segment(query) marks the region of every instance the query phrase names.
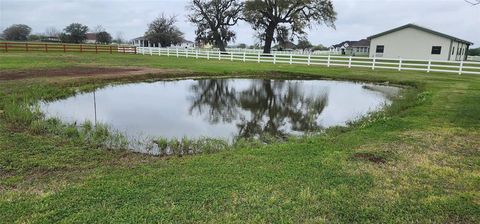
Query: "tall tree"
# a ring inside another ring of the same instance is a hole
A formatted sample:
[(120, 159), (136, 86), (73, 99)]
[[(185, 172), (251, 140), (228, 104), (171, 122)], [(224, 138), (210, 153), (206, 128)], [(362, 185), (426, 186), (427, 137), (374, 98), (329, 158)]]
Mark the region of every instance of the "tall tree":
[(292, 35), (305, 35), (305, 28), (311, 28), (313, 24), (324, 24), (330, 27), (335, 27), (334, 23), (336, 19), (336, 14), (331, 0), (247, 0), (245, 4), (244, 15), (246, 21), (252, 24), (253, 29), (263, 34), (264, 40), (264, 53), (270, 53), (272, 44), (274, 40), (275, 31), (279, 28), (280, 25), (287, 25)]
[(64, 33), (60, 34), (60, 38), (63, 42), (74, 43), (82, 43), (87, 39), (86, 34), (88, 30), (88, 27), (79, 23), (72, 23), (64, 29)]
[(5, 40), (20, 41), (26, 41), (28, 38), (29, 34), (30, 34), (32, 29), (28, 26), (23, 24), (14, 24), (4, 30), (2, 35)]
[(157, 18), (149, 24), (149, 28), (145, 34), (146, 39), (154, 43), (159, 43), (163, 47), (167, 47), (173, 45), (180, 44), (183, 40), (183, 34), (175, 25), (176, 21), (177, 21), (175, 16), (168, 17), (163, 14)]
[(191, 12), (189, 16), (189, 21), (197, 25), (196, 35), (197, 35), (196, 40), (205, 43), (210, 43), (217, 47), (224, 52), (228, 42), (235, 40), (235, 33), (229, 29), (232, 26), (236, 25), (240, 18), (241, 13), (243, 9), (243, 3), (238, 0), (192, 0), (190, 5), (188, 7)]
[(109, 33), (105, 31), (102, 31), (96, 34), (97, 40), (98, 43), (105, 44), (110, 44), (112, 42), (112, 38), (110, 34)]

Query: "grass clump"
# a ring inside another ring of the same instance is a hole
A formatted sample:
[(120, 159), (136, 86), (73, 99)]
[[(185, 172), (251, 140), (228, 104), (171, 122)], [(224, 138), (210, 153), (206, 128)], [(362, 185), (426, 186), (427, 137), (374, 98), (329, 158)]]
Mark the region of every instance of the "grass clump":
[(210, 138), (190, 139), (186, 137), (179, 140), (175, 138), (171, 139), (163, 138), (159, 138), (153, 141), (156, 147), (150, 148), (149, 152), (155, 155), (162, 156), (179, 156), (201, 154), (208, 154), (227, 150), (231, 149), (231, 145), (226, 140)]

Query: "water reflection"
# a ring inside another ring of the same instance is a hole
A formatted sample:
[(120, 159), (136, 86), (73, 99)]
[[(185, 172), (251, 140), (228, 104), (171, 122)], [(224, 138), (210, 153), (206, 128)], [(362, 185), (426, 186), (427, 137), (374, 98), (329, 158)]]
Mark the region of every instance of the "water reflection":
[(186, 136), (192, 138), (205, 137), (217, 137), (230, 139), (238, 137), (257, 137), (265, 133), (280, 137), (290, 134), (301, 134), (336, 125), (343, 125), (371, 111), (377, 110), (390, 102), (389, 97), (398, 93), (398, 88), (385, 86), (370, 85), (347, 82), (316, 80), (294, 80), (208, 79), (206, 80), (189, 80), (149, 83), (141, 83), (113, 86), (98, 90), (93, 93), (81, 94), (62, 100), (42, 104), (41, 108), (48, 117), (58, 117), (67, 122), (97, 121), (108, 124), (129, 136), (140, 136), (178, 138)]
[(254, 137), (267, 133), (273, 136), (277, 136), (282, 137), (287, 135), (289, 131), (304, 132), (314, 131), (320, 129), (321, 127), (317, 120), (319, 116), (327, 105), (327, 94), (321, 90), (318, 95), (305, 95), (301, 90), (302, 85), (298, 82), (289, 82), (282, 80), (252, 80), (247, 88), (240, 91), (236, 90), (234, 85), (230, 85), (230, 80), (201, 80), (190, 87), (193, 93), (192, 102), (191, 113), (195, 111), (199, 114), (205, 113), (211, 123), (236, 121), (236, 125), (238, 129), (237, 137), (243, 137), (247, 138)]

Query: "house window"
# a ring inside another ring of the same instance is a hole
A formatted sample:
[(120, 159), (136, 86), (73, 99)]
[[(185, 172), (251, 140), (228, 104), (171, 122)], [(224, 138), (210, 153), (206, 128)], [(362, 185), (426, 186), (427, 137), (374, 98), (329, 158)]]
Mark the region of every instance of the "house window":
[(384, 53), (384, 45), (377, 45), (376, 48), (376, 53)]
[(437, 55), (441, 54), (441, 46), (433, 46), (431, 52), (431, 54), (433, 54)]

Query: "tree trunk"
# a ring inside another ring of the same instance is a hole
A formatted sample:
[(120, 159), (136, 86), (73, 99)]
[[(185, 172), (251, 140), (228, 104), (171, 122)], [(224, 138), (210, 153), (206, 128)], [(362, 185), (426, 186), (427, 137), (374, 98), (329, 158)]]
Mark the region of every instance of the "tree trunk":
[(271, 24), (270, 23), (266, 30), (265, 35), (265, 39), (264, 52), (262, 53), (270, 53), (271, 51), (272, 43), (274, 38), (274, 34), (276, 26), (277, 25)]
[(225, 44), (224, 43), (221, 38), (220, 33), (219, 35), (218, 31), (214, 31), (214, 36), (215, 42), (217, 46), (221, 52), (226, 52)]

